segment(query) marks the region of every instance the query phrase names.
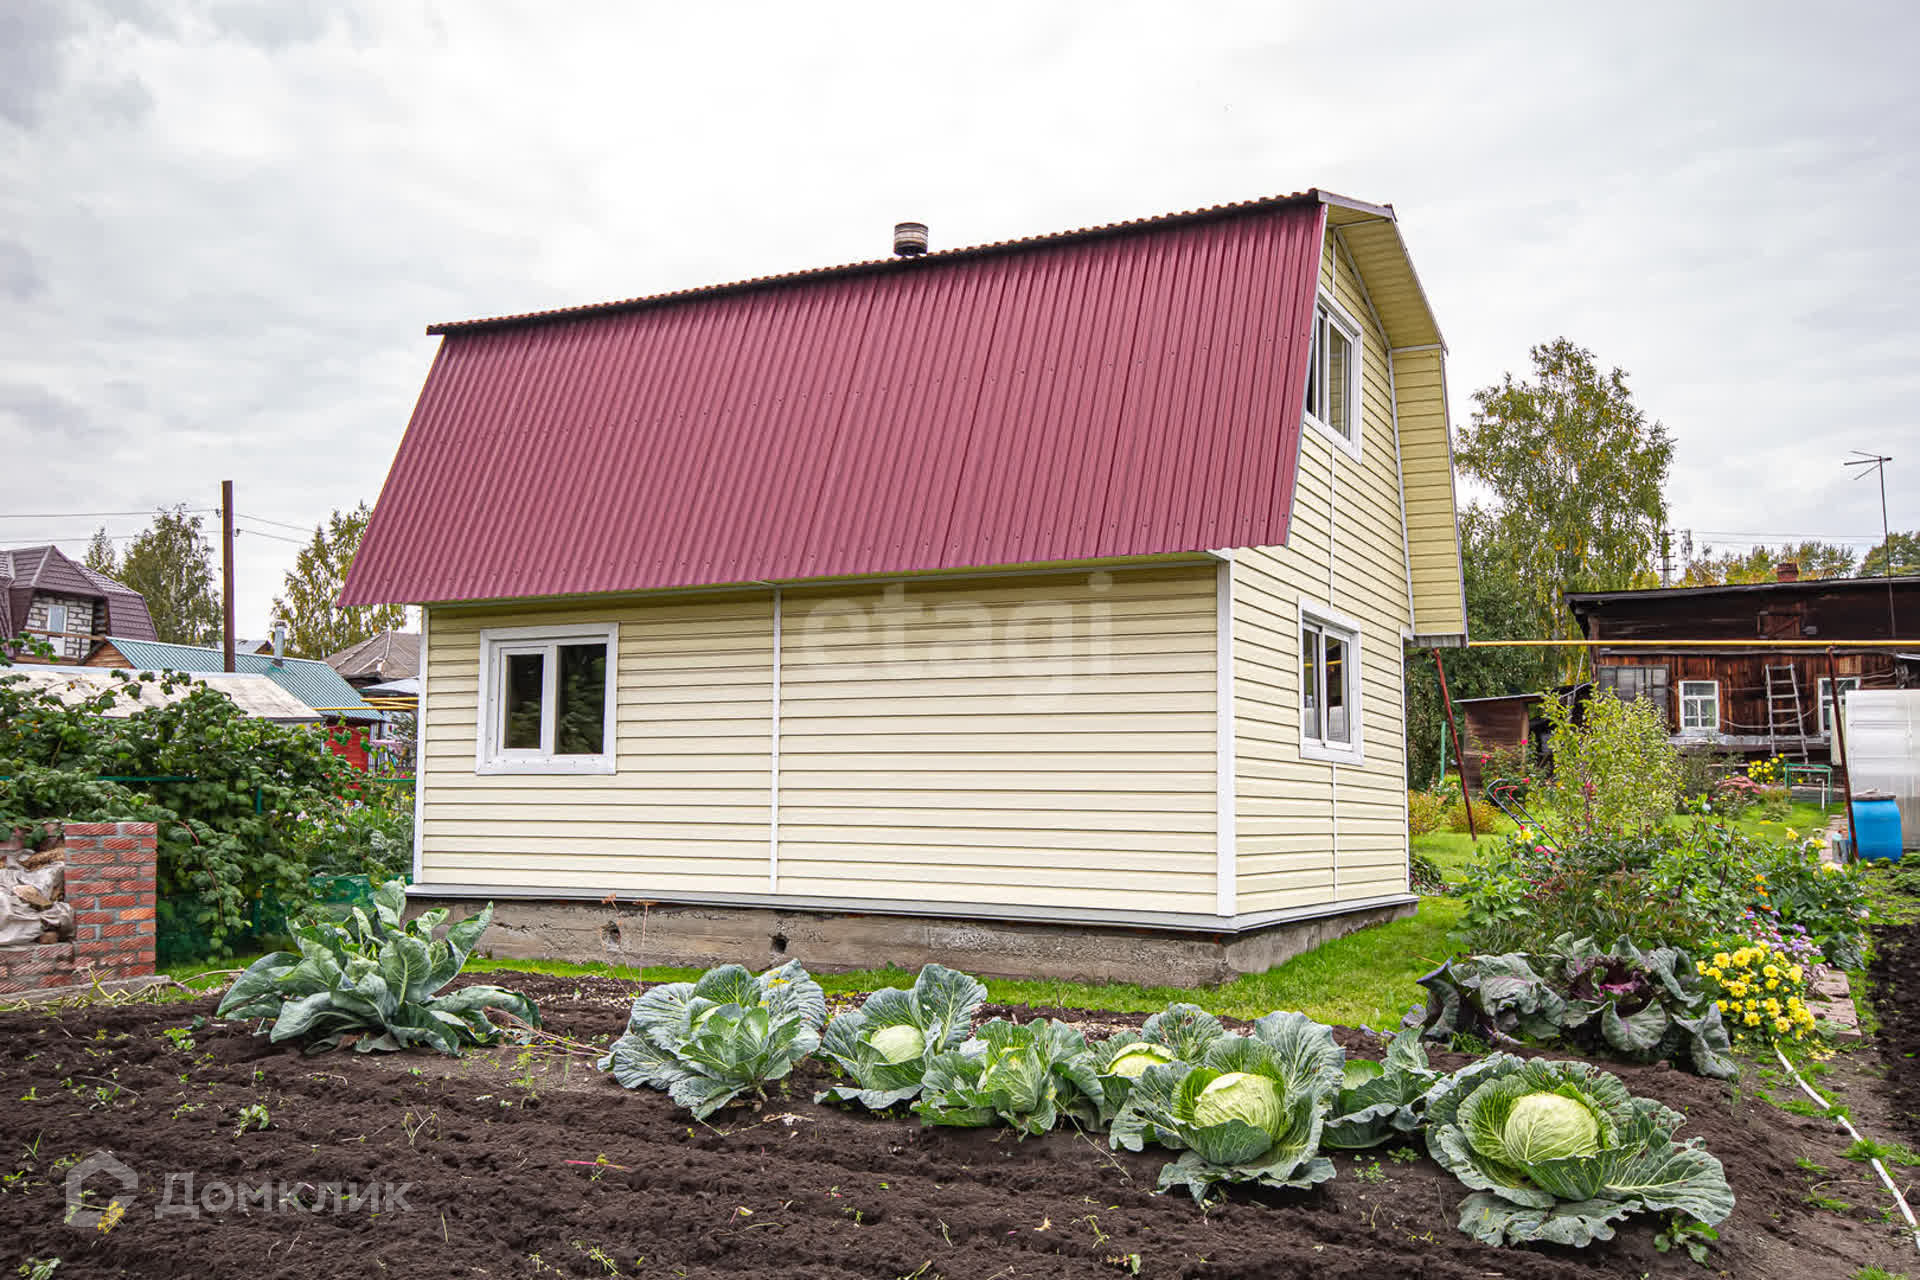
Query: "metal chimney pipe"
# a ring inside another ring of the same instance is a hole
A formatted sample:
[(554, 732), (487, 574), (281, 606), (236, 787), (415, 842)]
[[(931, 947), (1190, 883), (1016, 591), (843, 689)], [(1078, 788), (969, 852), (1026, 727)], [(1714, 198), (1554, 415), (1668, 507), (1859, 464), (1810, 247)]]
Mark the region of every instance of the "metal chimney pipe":
[(926, 254), (929, 246), (928, 225), (918, 222), (899, 222), (894, 226), (893, 251), (897, 256), (910, 257)]
[(273, 665), (278, 667), (283, 665), (283, 660), (287, 628), (284, 621), (276, 621), (273, 628), (273, 640), (272, 657)]

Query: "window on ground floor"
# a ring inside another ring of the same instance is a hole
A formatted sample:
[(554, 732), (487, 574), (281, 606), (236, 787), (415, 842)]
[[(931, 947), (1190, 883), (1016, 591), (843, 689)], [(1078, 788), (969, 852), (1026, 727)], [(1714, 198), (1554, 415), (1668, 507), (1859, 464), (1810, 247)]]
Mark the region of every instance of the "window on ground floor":
[(1624, 665), (1620, 666), (1601, 666), (1594, 672), (1598, 690), (1612, 690), (1621, 702), (1644, 700), (1653, 702), (1664, 722), (1666, 717), (1669, 672), (1666, 666), (1644, 665)]
[(481, 680), (476, 771), (496, 773), (614, 773), (616, 624), (576, 624), (546, 628), (500, 628), (481, 631)]
[(1303, 754), (1316, 758), (1357, 759), (1359, 751), (1359, 646), (1357, 626), (1314, 611), (1303, 602), (1301, 618), (1301, 738)]
[(1704, 734), (1716, 733), (1719, 729), (1719, 685), (1717, 681), (1682, 681), (1680, 687), (1680, 728), (1683, 733)]
[[(1826, 677), (1820, 677), (1818, 681), (1819, 715), (1819, 730), (1822, 735), (1831, 735), (1833, 728), (1833, 699), (1831, 681)], [(1839, 677), (1839, 685), (1843, 698), (1846, 691), (1859, 688), (1862, 680), (1858, 677)]]

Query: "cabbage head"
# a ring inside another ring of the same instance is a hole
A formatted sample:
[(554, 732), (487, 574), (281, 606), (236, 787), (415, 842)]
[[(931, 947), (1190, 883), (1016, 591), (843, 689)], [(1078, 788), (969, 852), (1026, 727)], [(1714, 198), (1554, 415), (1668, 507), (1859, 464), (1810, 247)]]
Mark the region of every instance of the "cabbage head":
[(1177, 1003), (1148, 1018), (1137, 1033), (1123, 1033), (1092, 1046), (1102, 1086), (1101, 1106), (1103, 1118), (1112, 1118), (1126, 1102), (1134, 1083), (1149, 1066), (1180, 1061), (1199, 1062), (1209, 1045), (1227, 1034), (1216, 1017), (1193, 1004)]
[(1089, 1128), (1098, 1124), (1100, 1086), (1093, 1056), (1081, 1032), (1063, 1022), (1037, 1019), (1020, 1025), (997, 1018), (986, 1023), (958, 1051), (935, 1054), (927, 1060), (922, 1091), (913, 1107), (925, 1124), (980, 1128), (998, 1121), (1013, 1127), (1021, 1137), (1046, 1133), (1063, 1117)]
[(1320, 1135), (1341, 1080), (1342, 1054), (1329, 1029), (1298, 1013), (1274, 1012), (1256, 1021), (1249, 1035), (1224, 1034), (1206, 1047), (1198, 1062), (1178, 1061), (1148, 1066), (1133, 1084), (1131, 1093), (1112, 1123), (1111, 1144), (1138, 1152), (1149, 1142), (1182, 1153), (1161, 1170), (1158, 1190), (1184, 1185), (1197, 1201), (1217, 1195), (1224, 1183), (1244, 1182), (1271, 1186), (1305, 1188), (1334, 1176), (1333, 1164), (1319, 1153)]
[(1676, 1143), (1673, 1136), (1685, 1118), (1658, 1102), (1632, 1095), (1618, 1078), (1587, 1063), (1530, 1060), (1497, 1053), (1450, 1076), (1432, 1090), (1427, 1103), (1428, 1145), (1433, 1156), (1473, 1191), (1461, 1204), (1459, 1228), (1485, 1243), (1497, 1245), (1536, 1241), (1575, 1246), (1613, 1238), (1614, 1224), (1635, 1212), (1676, 1212), (1713, 1226), (1730, 1216), (1735, 1200), (1720, 1162), (1701, 1147), (1697, 1138)]
[(1343, 1068), (1340, 1088), (1320, 1142), (1324, 1148), (1353, 1149), (1375, 1147), (1395, 1137), (1408, 1135), (1420, 1126), (1426, 1096), (1442, 1076), (1430, 1067), (1417, 1028), (1402, 1031), (1389, 1043), (1384, 1061), (1361, 1058), (1348, 1059)]
[(848, 1102), (878, 1110), (912, 1100), (920, 1094), (927, 1062), (936, 1055), (956, 1050), (970, 1036), (973, 1020), (987, 995), (984, 985), (966, 974), (933, 963), (922, 968), (911, 989), (885, 988), (872, 992), (860, 1007), (838, 1014), (825, 1030), (819, 1052), (852, 1081), (817, 1093), (815, 1101)]
[(627, 1089), (645, 1086), (666, 1090), (673, 1101), (703, 1119), (746, 1092), (764, 1099), (766, 1083), (783, 1078), (818, 1047), (827, 1008), (822, 990), (796, 961), (756, 975), (735, 964), (709, 970), (695, 982), (660, 984), (645, 991), (634, 1004), (626, 1031), (597, 1063)]

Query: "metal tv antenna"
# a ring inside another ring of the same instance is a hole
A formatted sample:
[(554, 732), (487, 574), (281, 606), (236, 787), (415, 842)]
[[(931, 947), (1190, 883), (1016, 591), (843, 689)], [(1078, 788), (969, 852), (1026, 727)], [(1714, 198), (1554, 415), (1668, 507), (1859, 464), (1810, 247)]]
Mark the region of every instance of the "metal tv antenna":
[(1885, 487), (1885, 466), (1893, 460), (1890, 456), (1878, 455), (1855, 449), (1851, 451), (1857, 457), (1843, 461), (1843, 466), (1860, 469), (1855, 474), (1856, 480), (1871, 473), (1878, 474), (1883, 524), (1883, 576), (1888, 577), (1889, 639), (1895, 638), (1897, 632), (1894, 591), (1891, 580), (1893, 565), (1893, 554), (1888, 523)]

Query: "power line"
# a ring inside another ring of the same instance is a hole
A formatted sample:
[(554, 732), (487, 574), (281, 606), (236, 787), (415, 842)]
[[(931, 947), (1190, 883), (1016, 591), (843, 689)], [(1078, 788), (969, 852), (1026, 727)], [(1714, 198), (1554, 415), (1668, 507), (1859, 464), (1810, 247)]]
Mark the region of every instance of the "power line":
[(308, 532), (317, 527), (317, 525), (304, 525), (252, 516), (245, 513), (237, 513), (238, 518), (276, 526), (304, 533)]
[(1845, 535), (1802, 533), (1762, 533), (1708, 530), (1695, 528), (1696, 535), (1703, 537), (1715, 537), (1739, 540), (1768, 541), (1814, 540), (1841, 543), (1880, 542), (1880, 537), (1873, 535)]
[[(4, 513), (0, 513), (0, 519), (55, 519), (150, 516), (163, 512), (171, 515), (176, 508), (163, 508), (152, 510), (97, 512)], [(217, 514), (218, 508), (184, 508), (184, 514)]]
[(298, 546), (306, 546), (306, 541), (302, 539), (295, 539), (257, 529), (235, 528), (236, 535), (244, 534), (282, 542)]

